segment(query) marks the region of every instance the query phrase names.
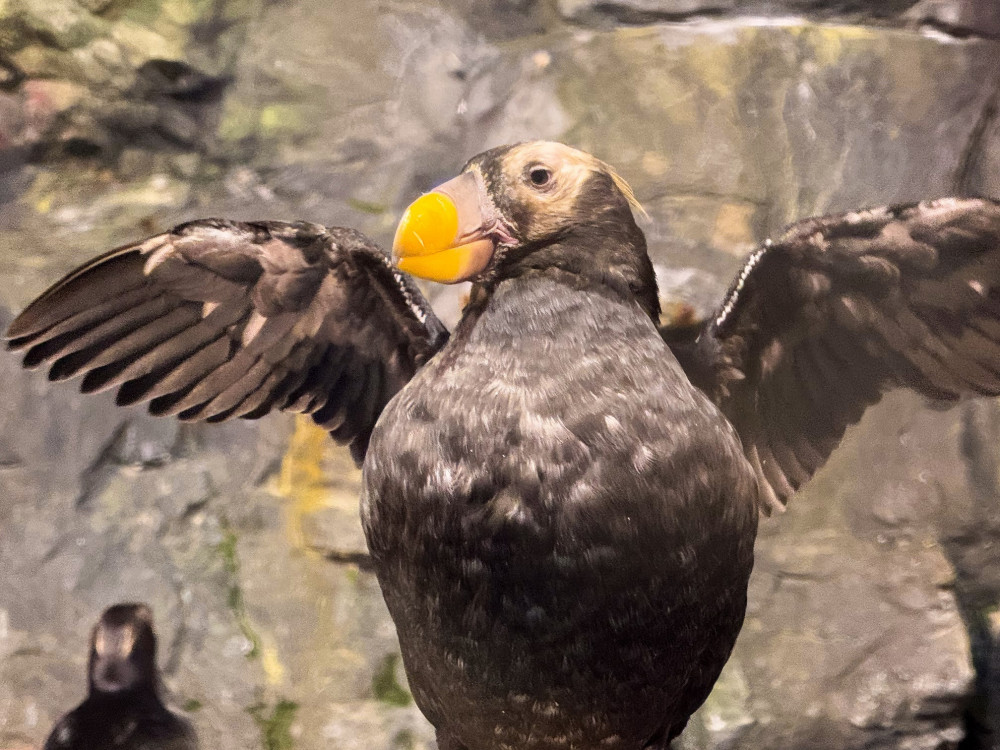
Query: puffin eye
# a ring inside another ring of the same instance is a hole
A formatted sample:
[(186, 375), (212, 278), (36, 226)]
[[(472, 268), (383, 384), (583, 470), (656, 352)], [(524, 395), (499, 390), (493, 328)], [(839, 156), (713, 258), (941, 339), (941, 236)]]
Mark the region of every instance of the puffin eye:
[(542, 167), (533, 167), (529, 172), (528, 176), (532, 184), (537, 187), (542, 187), (548, 184), (552, 178), (552, 173), (549, 169)]

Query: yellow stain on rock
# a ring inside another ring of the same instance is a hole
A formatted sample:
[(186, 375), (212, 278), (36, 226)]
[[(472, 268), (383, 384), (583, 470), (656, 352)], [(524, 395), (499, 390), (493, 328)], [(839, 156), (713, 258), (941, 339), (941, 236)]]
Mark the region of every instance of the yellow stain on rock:
[(330, 531), (330, 517), (345, 513), (357, 519), (357, 497), (360, 475), (346, 451), (306, 415), (298, 415), (280, 466), (269, 488), (283, 500), (288, 571), (294, 575), (292, 600), (310, 605), (295, 639), (295, 647), (289, 650), (285, 639), (262, 634), (259, 659), (268, 683), (273, 686), (294, 684), (305, 674), (320, 674), (333, 685), (356, 678), (361, 656), (342, 646), (349, 640), (347, 629), (354, 620), (354, 603), (361, 594), (348, 584), (351, 572), (348, 566), (330, 564), (324, 560), (323, 544), (327, 537), (340, 531)]
[(724, 203), (719, 208), (715, 220), (712, 238), (712, 244), (717, 247), (734, 250), (742, 250), (744, 246), (754, 244), (754, 236), (752, 224), (755, 208), (751, 203)]
[(168, 0), (160, 4), (160, 11), (164, 17), (174, 24), (184, 26), (194, 23), (200, 18), (198, 17), (206, 12), (202, 6), (206, 4), (200, 2), (196, 3), (189, 0)]
[(172, 60), (177, 59), (186, 59), (184, 50), (178, 40), (168, 38), (145, 26), (141, 23), (124, 18), (113, 23), (111, 35), (113, 40), (120, 46), (126, 57), (128, 64), (137, 66), (150, 59), (157, 58)]
[(273, 136), (278, 134), (295, 132), (303, 130), (306, 126), (302, 112), (294, 106), (289, 104), (272, 104), (263, 108), (259, 115), (259, 125), (264, 135)]
[(692, 71), (696, 71), (705, 87), (721, 99), (729, 99), (734, 93), (734, 81), (738, 79), (735, 73), (733, 63), (733, 48), (707, 39), (690, 46), (687, 51), (687, 61)]
[(642, 167), (646, 173), (653, 177), (662, 177), (666, 175), (670, 168), (670, 160), (669, 155), (656, 151), (646, 151), (641, 158)]
[(853, 47), (855, 42), (869, 42), (877, 37), (872, 30), (860, 26), (842, 25), (809, 25), (795, 28), (792, 33), (800, 35), (805, 43), (810, 47), (815, 61), (818, 65), (826, 67), (840, 61), (843, 55)]
[(306, 552), (310, 551), (303, 528), (304, 518), (331, 505), (331, 493), (323, 467), (326, 452), (334, 445), (328, 433), (317, 425), (308, 416), (300, 415), (296, 417), (295, 427), (289, 445), (282, 462), (277, 487), (278, 493), (290, 501), (286, 506), (289, 540), (295, 548)]
[(279, 658), (277, 650), (272, 644), (266, 643), (261, 645), (260, 656), (261, 665), (268, 683), (274, 686), (279, 685), (284, 681), (285, 669)]

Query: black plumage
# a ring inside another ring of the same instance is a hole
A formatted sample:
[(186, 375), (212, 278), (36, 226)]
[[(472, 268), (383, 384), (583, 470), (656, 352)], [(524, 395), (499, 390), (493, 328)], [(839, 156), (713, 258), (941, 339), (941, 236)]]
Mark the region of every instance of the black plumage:
[(95, 260), (48, 291), (16, 320), (7, 334), (29, 366), (47, 364), (53, 379), (83, 373), (86, 391), (119, 386), (119, 403), (150, 400), (152, 412), (205, 420), (260, 416), (273, 408), (309, 413), (364, 460), (363, 520), (378, 579), (397, 627), (410, 686), (445, 750), (664, 749), (710, 692), (742, 625), (758, 510), (778, 507), (821, 466), (849, 426), (889, 388), (910, 387), (937, 401), (1000, 392), (1000, 206), (991, 201), (950, 199), (806, 220), (752, 254), (715, 315), (702, 325), (658, 330), (657, 287), (628, 186), (602, 161), (556, 143), (530, 143), (488, 151), (470, 161), (461, 175), (412, 204), (393, 243), (398, 268), (443, 281), (474, 280), (470, 302), (450, 339), (419, 293), (374, 246), (355, 232), (303, 224), (195, 222)]
[(168, 710), (159, 698), (156, 659), (156, 642), (150, 609), (143, 604), (117, 604), (105, 610), (91, 634), (88, 670), (88, 696), (82, 703), (59, 720), (44, 745), (44, 750), (195, 750), (199, 746), (191, 725)]

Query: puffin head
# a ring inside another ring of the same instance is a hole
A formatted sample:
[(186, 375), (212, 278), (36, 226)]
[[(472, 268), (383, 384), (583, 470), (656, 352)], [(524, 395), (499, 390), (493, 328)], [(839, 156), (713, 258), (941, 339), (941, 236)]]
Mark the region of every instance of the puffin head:
[(145, 604), (117, 604), (105, 610), (93, 631), (91, 638), (88, 675), (91, 693), (107, 695), (119, 694), (145, 687), (154, 687), (156, 678), (155, 659), (156, 641), (152, 625), (152, 613)]
[(459, 175), (412, 202), (399, 223), (393, 245), (393, 257), (399, 269), (416, 276), (443, 283), (464, 281), (487, 282), (515, 277), (529, 269), (542, 270), (553, 268), (628, 288), (651, 314), (658, 314), (655, 279), (643, 236), (634, 219), (632, 209), (642, 210), (628, 185), (611, 167), (589, 154), (556, 142), (537, 141), (491, 149), (471, 159)]

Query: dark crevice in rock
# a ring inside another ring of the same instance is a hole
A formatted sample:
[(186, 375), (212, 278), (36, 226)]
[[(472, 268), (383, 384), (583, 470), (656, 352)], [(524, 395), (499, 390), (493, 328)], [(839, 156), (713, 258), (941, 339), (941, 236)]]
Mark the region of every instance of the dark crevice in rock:
[(589, 2), (578, 0), (562, 0), (560, 10), (564, 18), (585, 25), (611, 27), (616, 24), (641, 25), (660, 23), (684, 23), (717, 18), (746, 19), (776, 17), (806, 17), (813, 20), (871, 25), (905, 25), (908, 21), (901, 15), (918, 4), (918, 0), (898, 0), (894, 2), (877, 3), (849, 0), (838, 2), (805, 1), (775, 2), (766, 1), (738, 3), (733, 0), (715, 0), (676, 2), (669, 0), (593, 0)]
[(775, 575), (776, 583), (776, 588), (780, 588), (781, 585), (786, 582), (801, 583), (813, 583), (830, 579), (831, 575), (825, 575), (806, 572), (778, 570)]
[(976, 677), (975, 689), (964, 714), (965, 735), (957, 750), (996, 750), (996, 717), (992, 715), (991, 707), (997, 703), (996, 688), (997, 676), (994, 665), (997, 659), (995, 642), (989, 626), (989, 622), (982, 609), (972, 606), (967, 596), (963, 596), (960, 587), (956, 594), (959, 610), (967, 629)]
[(612, 28), (616, 25), (647, 25), (661, 23), (687, 23), (726, 17), (732, 20), (777, 17), (800, 17), (815, 22), (849, 23), (858, 25), (899, 27), (936, 32), (961, 41), (998, 41), (1000, 37), (990, 19), (966, 18), (954, 21), (926, 11), (918, 0), (902, 0), (878, 4), (869, 2), (810, 2), (806, 1), (737, 3), (730, 0), (714, 0), (680, 2), (643, 0), (563, 0), (559, 5), (562, 16), (571, 22), (602, 28)]
[(75, 501), (75, 507), (79, 509), (86, 507), (104, 488), (109, 480), (121, 467), (128, 466), (137, 467), (144, 470), (164, 467), (173, 460), (178, 440), (171, 433), (175, 426), (168, 423), (137, 423), (130, 419), (117, 426), (109, 437), (101, 443), (96, 455), (80, 474), (80, 489)]
[(950, 24), (940, 19), (922, 18), (917, 21), (918, 27), (924, 30), (932, 30), (957, 40), (964, 41), (973, 41), (977, 40), (988, 41), (1000, 41), (1000, 34), (995, 34), (979, 29)]
[(25, 79), (25, 75), (21, 69), (12, 61), (4, 55), (0, 55), (0, 91), (4, 91), (8, 92), (16, 90)]
[(996, 612), (1000, 596), (997, 586), (982, 569), (984, 560), (993, 557), (989, 552), (1000, 532), (992, 510), (1000, 506), (1000, 455), (996, 450), (997, 434), (996, 415), (984, 404), (972, 402), (964, 410), (962, 419), (961, 450), (972, 490), (975, 507), (981, 511), (983, 521), (942, 538), (943, 547), (956, 572), (955, 596), (969, 636), (973, 665), (976, 674), (975, 693), (966, 711), (966, 735), (958, 750), (997, 750), (1000, 730), (1000, 717), (996, 714), (1000, 703), (1000, 653), (997, 628), (991, 615)]
[(256, 487), (263, 487), (269, 483), (273, 478), (280, 475), (281, 466), (284, 459), (284, 456), (275, 456), (263, 463), (258, 471), (251, 477), (251, 484)]
[(207, 496), (197, 501), (187, 504), (181, 514), (180, 520), (185, 521), (189, 519), (196, 514), (208, 506), (212, 499), (218, 495), (213, 492)]
[(618, 24), (635, 26), (662, 23), (685, 23), (723, 17), (729, 15), (726, 7), (715, 8), (707, 7), (687, 12), (672, 12), (668, 10), (655, 10), (632, 7), (627, 4), (612, 2), (600, 2), (594, 4), (585, 18), (596, 17), (601, 18), (606, 24)]
[(836, 14), (851, 15), (860, 15), (867, 18), (892, 18), (918, 4), (920, 0), (843, 0), (831, 2), (827, 0), (787, 0), (783, 2), (774, 0), (759, 0), (755, 2), (746, 3), (746, 7), (752, 8), (758, 11), (785, 12), (795, 12), (823, 17)]
[(996, 90), (986, 102), (974, 127), (971, 131), (960, 157), (953, 180), (954, 190), (957, 195), (965, 196), (976, 193), (974, 186), (977, 180), (979, 160), (984, 151), (985, 141), (997, 116), (1000, 97), (1000, 90)]
[[(174, 676), (180, 668), (184, 650), (187, 643), (188, 629), (187, 624), (188, 618), (182, 615), (174, 619), (177, 625), (170, 642), (164, 650), (167, 658), (161, 663), (161, 674), (168, 676)], [(174, 588), (178, 601), (183, 603), (182, 586), (178, 584)]]
[[(957, 750), (996, 750), (996, 742), (997, 736), (992, 725), (995, 717), (991, 716), (990, 706), (994, 702), (989, 689), (989, 676), (983, 674), (982, 665), (976, 663), (976, 688), (964, 715), (965, 735)], [(966, 618), (975, 663), (982, 660), (975, 657), (978, 653), (980, 657), (992, 653), (993, 648), (988, 629), (974, 624)], [(964, 618), (970, 614), (960, 606)]]
[(127, 420), (117, 427), (111, 435), (101, 446), (95, 457), (80, 474), (80, 490), (74, 502), (74, 506), (78, 509), (85, 508), (104, 485), (107, 479), (107, 467), (111, 464), (117, 463), (116, 457), (120, 452), (122, 443), (126, 436), (130, 425)]
[(858, 648), (835, 674), (834, 679), (838, 681), (845, 680), (858, 673), (858, 671), (869, 659), (876, 658), (879, 652), (883, 647), (885, 642), (890, 642), (899, 635), (897, 629), (891, 629), (881, 633), (878, 637), (873, 639), (862, 648)]
[(73, 544), (73, 534), (63, 534), (55, 540), (39, 559), (39, 565), (42, 566), (53, 561), (67, 548)]
[(175, 60), (153, 59), (142, 64), (137, 70), (134, 90), (140, 97), (151, 100), (162, 96), (180, 102), (188, 102), (196, 104), (216, 103), (221, 100), (226, 88), (232, 81), (232, 77), (227, 75), (217, 76), (208, 75), (184, 62)]
[(175, 516), (157, 530), (156, 537), (162, 540), (172, 536), (185, 534), (185, 528), (197, 514), (207, 508), (210, 504), (222, 495), (213, 483), (209, 472), (201, 472), (206, 486), (204, 494), (196, 499), (187, 501)]
[[(8, 471), (18, 469), (27, 466), (28, 462), (26, 462), (24, 458), (16, 449), (9, 445), (0, 442), (0, 471)], [(0, 331), (7, 326), (0, 320)]]
[(217, 8), (215, 16), (196, 23), (191, 26), (191, 39), (196, 45), (203, 46), (212, 45), (216, 43), (220, 36), (237, 26), (237, 21), (223, 17)]
[(85, 138), (71, 137), (64, 141), (62, 145), (62, 149), (63, 155), (69, 158), (92, 159), (98, 158), (104, 150), (101, 144), (97, 143)]
[(201, 438), (200, 426), (189, 422), (178, 423), (176, 436), (169, 450), (171, 458), (178, 459), (194, 456), (198, 454), (203, 448), (203, 442)]
[(989, 168), (983, 166), (984, 157), (989, 151), (989, 142), (995, 134), (1000, 96), (1000, 89), (997, 89), (986, 103), (961, 155), (955, 178), (956, 189), (960, 195), (978, 195), (983, 193), (983, 188), (989, 184), (989, 180), (984, 180), (984, 171)]
[(122, 10), (130, 4), (131, 0), (75, 0), (81, 5), (88, 9), (95, 16), (111, 19), (119, 15)]
[(335, 563), (356, 565), (359, 569), (369, 572), (373, 572), (374, 568), (370, 555), (367, 553), (354, 551), (338, 550), (318, 545), (310, 545), (309, 548), (318, 553), (326, 560)]

